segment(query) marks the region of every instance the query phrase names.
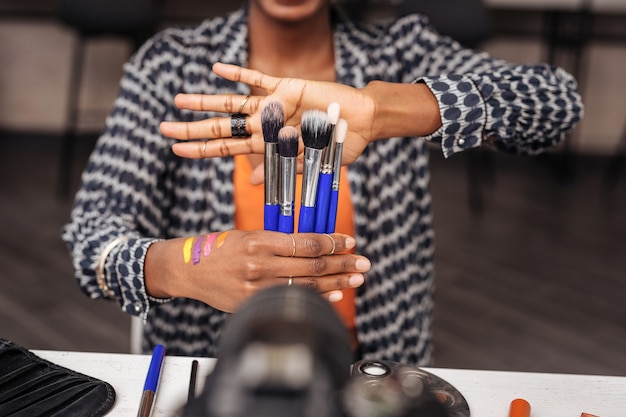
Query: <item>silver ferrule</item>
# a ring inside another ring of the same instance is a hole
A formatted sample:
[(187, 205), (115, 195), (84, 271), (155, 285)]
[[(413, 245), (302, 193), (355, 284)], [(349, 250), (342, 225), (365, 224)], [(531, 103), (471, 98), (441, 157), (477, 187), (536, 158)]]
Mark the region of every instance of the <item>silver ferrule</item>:
[(279, 200), (278, 173), (279, 162), (278, 145), (275, 143), (271, 143), (265, 142), (264, 173), (265, 182), (264, 195), (265, 204), (272, 205), (278, 204)]
[(340, 184), (341, 166), (342, 153), (343, 143), (336, 143), (334, 155), (333, 172), (333, 176), (331, 189), (338, 192)]
[(322, 159), (322, 163), (320, 172), (326, 174), (332, 173), (334, 161), (335, 150), (336, 146), (335, 135), (336, 130), (334, 128), (331, 137), (331, 139), (328, 145), (324, 150)]
[(294, 213), (294, 204), (296, 180), (296, 158), (291, 158), (279, 157), (281, 177), (280, 186), (281, 190), (280, 195), (280, 214), (284, 216), (292, 216)]
[(137, 417), (150, 417), (153, 403), (155, 398), (155, 392), (150, 390), (145, 390), (142, 395), (138, 412)]
[(309, 148), (305, 148), (304, 155), (304, 163), (302, 181), (302, 189), (301, 204), (302, 206), (313, 207), (315, 203), (322, 156), (323, 150), (321, 149)]

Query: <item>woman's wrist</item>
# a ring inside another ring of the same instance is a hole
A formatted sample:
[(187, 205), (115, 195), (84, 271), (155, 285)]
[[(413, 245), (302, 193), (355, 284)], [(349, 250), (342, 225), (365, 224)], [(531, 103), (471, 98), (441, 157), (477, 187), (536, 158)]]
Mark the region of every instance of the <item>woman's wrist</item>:
[(177, 244), (175, 240), (165, 240), (156, 242), (150, 246), (146, 254), (144, 264), (144, 282), (146, 290), (149, 296), (157, 298), (167, 298), (179, 296), (173, 285), (179, 281), (169, 272), (176, 269), (168, 267), (172, 258), (171, 253), (176, 253), (172, 246)]
[(393, 83), (378, 81), (372, 81), (364, 89), (373, 99), (376, 104), (376, 111), (372, 128), (372, 136), (374, 140), (392, 137), (419, 136), (425, 136), (431, 134), (441, 127), (442, 123), (437, 99), (426, 84), (420, 83), (407, 84), (403, 83)]

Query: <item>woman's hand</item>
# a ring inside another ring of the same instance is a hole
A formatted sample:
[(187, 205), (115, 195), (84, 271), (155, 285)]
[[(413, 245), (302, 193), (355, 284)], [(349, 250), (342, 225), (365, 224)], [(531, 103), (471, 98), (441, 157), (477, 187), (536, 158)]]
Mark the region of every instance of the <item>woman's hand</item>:
[(278, 100), (283, 105), (285, 113), (285, 124), (299, 128), (303, 111), (312, 109), (325, 110), (332, 101), (340, 104), (340, 117), (347, 121), (348, 130), (343, 149), (343, 165), (353, 163), (371, 141), (396, 136), (422, 136), (432, 133), (442, 125), (437, 99), (425, 84), (408, 84), (373, 81), (363, 88), (359, 89), (337, 83), (289, 78), (279, 78), (233, 65), (217, 63), (212, 67), (215, 73), (228, 80), (242, 82), (266, 92), (267, 96), (257, 95), (246, 98), (240, 95), (214, 95), (180, 94), (176, 96), (175, 103), (178, 107), (189, 110), (247, 114), (246, 130), (250, 137), (232, 138), (231, 117), (218, 117), (195, 122), (163, 122), (160, 129), (165, 136), (183, 140), (196, 139), (212, 139), (206, 142), (178, 143), (172, 147), (177, 155), (189, 158), (218, 157), (252, 153), (262, 154), (264, 150), (261, 122), (261, 113), (267, 100)]
[[(241, 113), (247, 114), (246, 129), (250, 136), (243, 138), (232, 138), (230, 117), (218, 117), (195, 122), (162, 122), (161, 132), (166, 136), (182, 140), (195, 139), (213, 139), (206, 142), (178, 143), (173, 146), (173, 150), (177, 155), (190, 158), (215, 157), (253, 153), (263, 154), (264, 146), (261, 124), (261, 113), (266, 100), (277, 100), (283, 105), (285, 113), (285, 124), (299, 128), (303, 111), (317, 109), (325, 111), (331, 102), (338, 102), (341, 107), (340, 117), (347, 121), (349, 130), (344, 144), (343, 159), (344, 165), (354, 161), (373, 138), (372, 123), (376, 118), (376, 110), (374, 100), (366, 91), (331, 82), (311, 81), (292, 78), (280, 78), (269, 76), (257, 71), (220, 63), (215, 63), (212, 69), (215, 73), (229, 80), (242, 82), (265, 91), (267, 95), (250, 96), (241, 109)], [(237, 113), (246, 97), (239, 95), (214, 95), (180, 94), (175, 97), (175, 103), (179, 108), (197, 111), (208, 111), (224, 113)]]
[(360, 286), (364, 281), (363, 273), (369, 271), (371, 264), (364, 256), (342, 253), (355, 247), (354, 238), (341, 234), (316, 234), (312, 233), (294, 234), (266, 231), (232, 231), (209, 234), (197, 237), (173, 239), (154, 243), (148, 250), (145, 263), (145, 283), (148, 294), (157, 298), (184, 297), (200, 300), (219, 310), (232, 312), (258, 290), (271, 285), (302, 285), (314, 288), (321, 293), (326, 293), (331, 301), (338, 296), (337, 290)]

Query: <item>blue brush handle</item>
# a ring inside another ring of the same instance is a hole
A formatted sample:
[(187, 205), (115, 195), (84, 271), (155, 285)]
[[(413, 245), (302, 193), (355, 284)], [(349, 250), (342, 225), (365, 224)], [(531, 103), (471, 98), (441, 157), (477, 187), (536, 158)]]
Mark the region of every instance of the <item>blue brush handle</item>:
[(155, 346), (149, 367), (148, 373), (146, 378), (144, 387), (144, 391), (151, 391), (156, 392), (159, 380), (162, 365), (165, 354), (165, 347), (159, 344)]
[(294, 231), (294, 219), (293, 215), (291, 216), (287, 216), (280, 214), (278, 218), (278, 229), (276, 229), (280, 232), (287, 233), (293, 233)]
[(301, 233), (305, 233), (314, 232), (315, 214), (315, 207), (301, 206), (299, 215), (298, 232)]
[(332, 185), (333, 174), (320, 173), (318, 183), (318, 189), (316, 197), (316, 203), (315, 222), (314, 231), (317, 233), (325, 233), (328, 215)]
[(335, 190), (331, 191), (329, 207), (327, 222), (326, 227), (326, 233), (333, 233), (335, 232), (337, 213), (339, 192)]
[(278, 229), (278, 222), (280, 210), (280, 206), (276, 204), (276, 205), (265, 204), (264, 209), (264, 230), (277, 231)]

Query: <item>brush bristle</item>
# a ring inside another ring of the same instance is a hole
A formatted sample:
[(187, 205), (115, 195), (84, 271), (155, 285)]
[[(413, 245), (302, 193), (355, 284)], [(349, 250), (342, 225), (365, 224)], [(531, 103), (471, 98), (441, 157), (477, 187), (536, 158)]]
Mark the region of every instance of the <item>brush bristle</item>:
[(261, 115), (262, 130), (265, 142), (270, 143), (278, 143), (278, 134), (284, 123), (284, 110), (282, 104), (277, 101), (270, 101), (263, 109)]
[(331, 102), (333, 103), (330, 103), (327, 109), (327, 116), (328, 114), (330, 124), (335, 125), (337, 124), (339, 118), (340, 112), (340, 107), (339, 103), (335, 102)]
[(308, 110), (303, 113), (301, 124), (302, 136), (305, 147), (317, 149), (322, 149), (329, 144), (328, 143), (332, 134), (332, 127), (329, 122), (329, 117), (325, 112), (318, 110)]
[(343, 143), (347, 134), (348, 129), (348, 125), (346, 120), (344, 119), (339, 119), (336, 126), (335, 131), (335, 139), (336, 143)]
[(278, 138), (278, 143), (279, 155), (282, 157), (296, 157), (298, 150), (298, 132), (296, 128), (292, 126), (286, 126), (281, 128), (277, 136)]

